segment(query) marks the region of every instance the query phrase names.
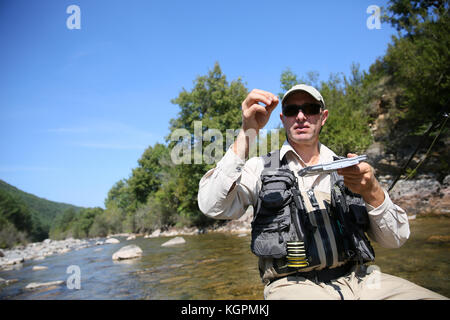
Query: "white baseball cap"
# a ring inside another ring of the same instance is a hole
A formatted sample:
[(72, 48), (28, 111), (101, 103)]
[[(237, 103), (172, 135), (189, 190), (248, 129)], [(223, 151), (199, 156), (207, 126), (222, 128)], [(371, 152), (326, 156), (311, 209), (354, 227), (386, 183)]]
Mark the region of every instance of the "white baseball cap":
[(320, 103), (323, 108), (325, 108), (325, 103), (323, 98), (319, 91), (313, 87), (308, 85), (302, 84), (297, 84), (287, 91), (284, 95), (282, 99), (282, 105), (283, 107), (284, 103), (288, 96), (294, 92), (300, 91), (304, 91), (311, 95), (312, 97)]

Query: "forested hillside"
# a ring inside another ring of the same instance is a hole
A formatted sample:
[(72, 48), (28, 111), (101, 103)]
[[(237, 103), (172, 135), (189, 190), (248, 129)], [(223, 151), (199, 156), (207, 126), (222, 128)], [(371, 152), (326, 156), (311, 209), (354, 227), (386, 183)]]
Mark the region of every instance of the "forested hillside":
[(0, 180), (0, 192), (5, 192), (16, 198), (21, 200), (30, 210), (32, 212), (36, 213), (38, 218), (40, 219), (44, 226), (50, 226), (56, 215), (68, 209), (72, 209), (78, 212), (83, 208), (69, 204), (51, 201), (48, 200), (23, 191), (9, 184), (4, 181)]
[(28, 241), (39, 241), (48, 237), (48, 233), (53, 222), (56, 216), (69, 209), (78, 212), (83, 208), (72, 205), (50, 201), (25, 192), (9, 184), (0, 179), (0, 247), (6, 247), (18, 243)]

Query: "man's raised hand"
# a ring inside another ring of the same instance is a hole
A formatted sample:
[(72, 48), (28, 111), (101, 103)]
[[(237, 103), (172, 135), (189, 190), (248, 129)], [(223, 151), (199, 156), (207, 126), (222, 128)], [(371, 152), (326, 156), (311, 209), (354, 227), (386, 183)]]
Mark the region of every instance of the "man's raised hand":
[[(242, 130), (254, 129), (258, 133), (267, 123), (269, 119), (272, 112), (278, 104), (279, 100), (277, 96), (267, 91), (257, 89), (253, 89), (248, 95), (242, 104)], [(263, 103), (265, 107), (259, 104), (259, 102)]]

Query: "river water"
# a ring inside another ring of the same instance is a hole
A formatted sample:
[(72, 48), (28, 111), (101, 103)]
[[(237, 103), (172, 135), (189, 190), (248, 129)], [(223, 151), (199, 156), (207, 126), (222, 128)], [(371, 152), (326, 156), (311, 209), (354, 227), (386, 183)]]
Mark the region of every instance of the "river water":
[[(243, 236), (215, 233), (184, 237), (186, 244), (169, 247), (160, 246), (170, 238), (137, 239), (128, 241), (120, 237), (121, 244), (108, 244), (86, 248), (61, 255), (51, 256), (42, 261), (26, 261), (20, 269), (0, 272), (0, 278), (19, 280), (9, 285), (0, 287), (0, 299), (223, 299), (227, 300), (240, 299), (263, 299), (263, 288), (257, 269), (257, 258), (249, 251), (250, 235)], [(425, 218), (410, 221), (412, 236), (401, 249), (384, 249), (374, 244), (376, 255), (375, 264), (384, 272), (402, 277), (450, 298), (450, 242), (431, 242), (426, 240), (433, 235), (450, 236), (450, 218)], [(137, 244), (143, 251), (143, 256), (138, 259), (116, 262), (112, 260), (113, 253), (127, 244)], [(81, 289), (69, 289), (65, 282), (75, 275), (66, 271), (70, 265), (79, 266)], [(33, 290), (24, 289), (26, 285), (32, 282), (46, 282), (62, 280), (64, 284)], [(32, 271), (32, 266), (47, 266), (48, 270)]]

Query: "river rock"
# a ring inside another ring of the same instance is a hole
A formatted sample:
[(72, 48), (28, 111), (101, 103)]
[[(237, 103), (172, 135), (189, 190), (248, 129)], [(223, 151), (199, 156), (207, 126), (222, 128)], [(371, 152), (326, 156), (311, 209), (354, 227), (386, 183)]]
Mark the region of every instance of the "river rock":
[(161, 229), (156, 229), (156, 230), (152, 232), (152, 234), (147, 237), (151, 238), (158, 237), (161, 235)]
[(32, 271), (37, 271), (46, 270), (49, 268), (46, 266), (33, 266)]
[(115, 238), (108, 238), (110, 239), (106, 239), (104, 243), (107, 244), (117, 244), (121, 242), (117, 239)]
[(450, 175), (447, 175), (443, 180), (443, 185), (446, 186), (450, 186)]
[(8, 285), (18, 282), (18, 279), (11, 279), (5, 280), (7, 279), (0, 278), (0, 286), (5, 285), (7, 286)]
[(450, 242), (450, 236), (448, 235), (432, 235), (425, 241), (428, 243), (445, 243)]
[(250, 233), (251, 231), (251, 223), (253, 219), (253, 207), (249, 206), (243, 216), (236, 220), (231, 220), (226, 223), (220, 227), (216, 228), (213, 232), (224, 232), (229, 233), (227, 232), (236, 233)]
[(54, 281), (42, 283), (30, 283), (24, 288), (28, 290), (33, 290), (42, 287), (44, 287), (57, 285), (61, 285), (65, 282), (61, 280), (57, 281)]
[(136, 235), (132, 235), (128, 236), (126, 240), (128, 241), (129, 240), (135, 240), (136, 239)]
[(115, 260), (131, 259), (141, 257), (143, 252), (141, 248), (135, 245), (126, 245), (128, 246), (123, 247), (119, 250), (113, 254), (112, 259)]
[(162, 244), (161, 246), (170, 246), (174, 245), (183, 244), (186, 242), (184, 238), (180, 237), (176, 237)]
[(18, 257), (16, 258), (11, 258), (7, 260), (5, 264), (8, 265), (14, 265), (23, 263), (25, 261), (24, 257)]

